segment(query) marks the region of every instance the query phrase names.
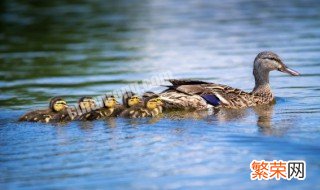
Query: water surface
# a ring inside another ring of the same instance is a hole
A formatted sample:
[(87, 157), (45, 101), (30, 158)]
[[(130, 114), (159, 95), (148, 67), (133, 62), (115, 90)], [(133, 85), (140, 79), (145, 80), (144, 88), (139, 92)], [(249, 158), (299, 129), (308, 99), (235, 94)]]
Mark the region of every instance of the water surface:
[[(7, 189), (104, 189), (182, 189), (191, 188), (248, 189), (253, 186), (262, 189), (280, 189), (284, 187), (292, 189), (320, 189), (319, 177), (320, 169), (319, 123), (320, 113), (320, 4), (317, 0), (267, 1), (227, 0), (222, 3), (218, 1), (111, 1), (33, 1), (29, 3), (23, 1), (1, 1), (0, 38), (0, 156), (0, 189)], [(271, 74), (271, 86), (278, 102), (273, 106), (263, 108), (221, 112), (216, 115), (189, 115), (183, 119), (167, 117), (156, 119), (131, 120), (120, 118), (91, 122), (74, 122), (64, 125), (50, 125), (16, 122), (17, 118), (30, 109), (47, 106), (48, 98), (55, 96), (65, 96), (68, 102), (75, 102), (78, 97), (85, 95), (97, 96), (170, 70), (176, 78), (191, 78), (226, 84), (249, 91), (253, 88), (252, 64), (257, 52), (271, 50), (279, 54), (287, 65), (302, 73), (301, 77), (293, 77), (277, 72)], [(254, 160), (305, 160), (307, 164), (307, 177), (305, 181), (250, 181), (250, 162)]]

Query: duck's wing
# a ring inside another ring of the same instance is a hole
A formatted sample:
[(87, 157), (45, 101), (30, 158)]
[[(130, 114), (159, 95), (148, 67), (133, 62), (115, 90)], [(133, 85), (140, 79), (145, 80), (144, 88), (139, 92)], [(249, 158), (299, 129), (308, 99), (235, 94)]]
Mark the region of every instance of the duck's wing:
[[(181, 84), (179, 85), (174, 85), (169, 88), (171, 91), (175, 91), (177, 92), (186, 94), (190, 96), (194, 96), (198, 95), (206, 101), (206, 103), (216, 107), (237, 108), (241, 108), (256, 105), (257, 101), (260, 97), (255, 96), (251, 93), (248, 93), (239, 89), (230, 87), (230, 86), (212, 83), (205, 82), (201, 83), (202, 81), (185, 81), (183, 82), (179, 81), (178, 83), (174, 82), (176, 84)], [(196, 82), (199, 84), (194, 83)]]
[(211, 85), (204, 85), (204, 89), (205, 89), (202, 94), (199, 95), (204, 98), (207, 102), (211, 103), (211, 99), (213, 102), (217, 102), (221, 107), (232, 108), (242, 108), (246, 107), (255, 106), (257, 101), (257, 98), (260, 98), (250, 93), (246, 92), (239, 89), (230, 87), (231, 86), (214, 84), (215, 85), (209, 84)]

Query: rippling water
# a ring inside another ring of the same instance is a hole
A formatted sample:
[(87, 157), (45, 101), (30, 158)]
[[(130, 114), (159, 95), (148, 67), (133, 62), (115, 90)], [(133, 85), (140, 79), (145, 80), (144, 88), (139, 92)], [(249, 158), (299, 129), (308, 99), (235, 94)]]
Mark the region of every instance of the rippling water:
[[(1, 90), (0, 99), (0, 189), (38, 189), (53, 188), (84, 189), (88, 188), (149, 189), (178, 189), (193, 188), (246, 189), (259, 186), (259, 189), (281, 189), (285, 187), (293, 189), (320, 189), (319, 177), (320, 169), (319, 123), (320, 111), (320, 4), (317, 0), (267, 1), (228, 0), (224, 1), (128, 1), (33, 1), (29, 2), (14, 0), (0, 2), (0, 86)], [(271, 107), (231, 111), (222, 111), (215, 115), (192, 115), (183, 119), (171, 118), (131, 120), (119, 118), (92, 122), (74, 122), (64, 125), (50, 125), (16, 122), (18, 117), (32, 108), (46, 106), (49, 98), (53, 96), (64, 96), (70, 102), (75, 102), (78, 97), (85, 95), (96, 96), (148, 78), (162, 72), (171, 71), (176, 78), (189, 78), (205, 80), (226, 84), (250, 91), (253, 87), (252, 62), (257, 53), (264, 50), (271, 50), (278, 53), (286, 64), (302, 73), (302, 77), (292, 77), (279, 73), (271, 73), (271, 84), (278, 101)], [(307, 177), (305, 181), (250, 181), (250, 163), (253, 159), (278, 160), (301, 159), (307, 161)]]

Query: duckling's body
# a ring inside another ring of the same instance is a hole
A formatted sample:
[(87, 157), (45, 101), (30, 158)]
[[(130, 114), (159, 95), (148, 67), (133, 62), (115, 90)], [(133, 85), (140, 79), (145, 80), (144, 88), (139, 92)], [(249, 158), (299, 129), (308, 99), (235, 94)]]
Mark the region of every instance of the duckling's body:
[(93, 99), (94, 98), (89, 96), (85, 96), (80, 98), (79, 97), (78, 104), (70, 110), (68, 111), (71, 113), (69, 117), (71, 116), (71, 120), (86, 120), (85, 117), (86, 115), (91, 113), (92, 111), (96, 110), (96, 105), (97, 107), (95, 100)]
[(116, 116), (116, 112), (114, 112), (118, 109), (117, 106), (115, 98), (112, 96), (106, 96), (103, 101), (104, 103), (104, 107), (99, 108), (92, 111), (88, 113), (83, 114), (79, 119), (80, 120), (88, 120), (90, 121), (105, 118), (112, 117)]
[(50, 122), (58, 122), (63, 121), (64, 118), (67, 117), (67, 113), (66, 111), (67, 105), (65, 101), (61, 98), (60, 97), (56, 97), (51, 99), (50, 104), (48, 109), (39, 110), (35, 110), (27, 113), (18, 119), (20, 120), (19, 121), (39, 122), (49, 123)]
[(80, 116), (79, 120), (86, 120), (90, 121), (104, 118), (111, 117), (112, 117), (112, 114), (114, 110), (114, 108), (99, 108), (99, 109), (91, 111), (92, 112), (86, 113)]
[(261, 52), (256, 56), (254, 63), (254, 69), (253, 71), (255, 79), (255, 86), (252, 92), (246, 92), (239, 89), (224, 85), (200, 81), (188, 80), (168, 80), (173, 85), (159, 95), (164, 102), (164, 109), (197, 110), (201, 110), (209, 108), (220, 108), (220, 107), (236, 109), (272, 103), (274, 102), (274, 97), (269, 82), (269, 72), (275, 70), (288, 73), (294, 76), (296, 76), (300, 74), (284, 65), (278, 55), (271, 52)]
[(116, 117), (120, 116), (121, 113), (126, 109), (127, 109), (124, 105), (118, 104), (117, 104), (114, 109), (113, 114), (112, 112), (112, 117)]
[(143, 104), (140, 104), (136, 105), (126, 109), (122, 112), (121, 111), (120, 117), (133, 118), (145, 117), (149, 114), (147, 109), (145, 109)]
[(150, 92), (146, 92), (149, 93), (148, 95), (149, 96), (144, 98), (144, 103), (141, 103), (131, 107), (123, 111), (120, 115), (121, 117), (134, 118), (150, 117), (154, 117), (162, 113), (162, 103), (158, 96), (153, 93), (150, 97)]

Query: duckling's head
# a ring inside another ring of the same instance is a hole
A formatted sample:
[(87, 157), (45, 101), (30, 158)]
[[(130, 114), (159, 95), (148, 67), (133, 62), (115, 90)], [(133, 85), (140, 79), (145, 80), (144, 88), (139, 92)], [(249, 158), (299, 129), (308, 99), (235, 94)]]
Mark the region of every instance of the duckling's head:
[(286, 66), (282, 61), (278, 55), (270, 51), (266, 51), (259, 53), (256, 57), (254, 61), (254, 68), (253, 73), (256, 77), (256, 75), (260, 75), (264, 73), (269, 73), (270, 71), (277, 70), (281, 72), (287, 73), (293, 76), (296, 76), (301, 75), (298, 72), (291, 69)]
[(158, 106), (162, 106), (163, 105), (162, 101), (159, 97), (158, 95), (155, 95), (148, 97), (144, 99), (145, 105), (146, 108), (150, 109), (154, 109), (158, 107)]
[(67, 108), (68, 107), (66, 102), (63, 98), (59, 97), (55, 97), (51, 99), (50, 102), (49, 106), (51, 110), (56, 111), (54, 112), (59, 112)]
[(78, 106), (79, 104), (80, 108), (85, 109), (90, 109), (95, 107), (96, 106), (96, 102), (95, 101), (92, 97), (87, 96), (85, 97), (81, 97), (78, 101)]
[(135, 94), (136, 93), (130, 92), (125, 92), (123, 95), (123, 100), (122, 98), (123, 104), (124, 105), (127, 107), (131, 107), (137, 104), (142, 102), (140, 97)]
[(112, 96), (109, 96), (107, 95), (104, 100), (104, 104), (106, 108), (114, 108), (116, 106), (117, 102), (114, 96), (110, 95)]

